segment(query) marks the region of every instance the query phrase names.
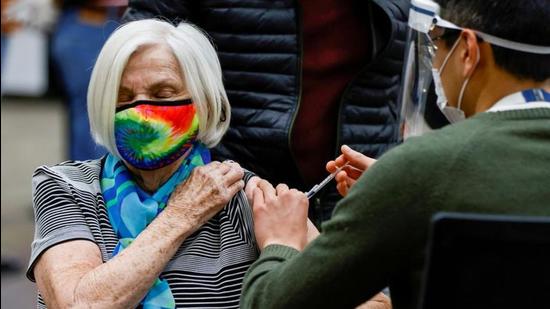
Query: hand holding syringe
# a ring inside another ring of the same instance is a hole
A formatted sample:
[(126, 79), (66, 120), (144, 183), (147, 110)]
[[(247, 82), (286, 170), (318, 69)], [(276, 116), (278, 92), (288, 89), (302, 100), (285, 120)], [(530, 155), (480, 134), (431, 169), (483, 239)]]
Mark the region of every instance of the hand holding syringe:
[[(366, 170), (376, 162), (376, 160), (356, 151), (345, 145), (341, 147), (342, 154), (332, 161), (327, 162), (327, 170), (336, 169), (329, 176), (320, 183), (314, 186), (311, 190), (306, 193), (308, 199), (315, 195), (318, 192), (325, 186), (343, 170), (346, 169), (346, 177), (337, 178), (337, 185), (336, 187), (338, 191), (342, 196), (346, 196), (349, 189)], [(338, 167), (341, 163), (342, 165)]]
[(346, 162), (345, 164), (338, 168), (321, 182), (320, 183), (313, 186), (312, 189), (307, 192), (306, 195), (308, 199), (315, 195), (318, 192), (325, 186), (342, 170), (347, 166), (351, 167), (349, 168), (357, 169), (348, 164), (350, 162)]

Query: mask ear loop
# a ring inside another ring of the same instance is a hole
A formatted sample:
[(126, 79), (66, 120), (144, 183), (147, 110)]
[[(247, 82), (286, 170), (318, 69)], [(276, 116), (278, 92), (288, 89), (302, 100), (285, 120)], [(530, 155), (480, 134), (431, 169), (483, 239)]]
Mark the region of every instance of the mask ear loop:
[(479, 45), (477, 45), (477, 58), (475, 63), (474, 68), (472, 72), (466, 79), (462, 86), (460, 91), (458, 100), (457, 104), (457, 108), (460, 110), (463, 97), (466, 87), (468, 84), (471, 77), (472, 77), (475, 70), (480, 60), (480, 52)]
[(460, 40), (460, 36), (455, 42), (447, 55), (444, 60), (441, 66), (437, 69), (440, 75), (441, 75), (443, 70), (447, 63), (450, 58), (450, 57), (458, 45), (458, 44)]

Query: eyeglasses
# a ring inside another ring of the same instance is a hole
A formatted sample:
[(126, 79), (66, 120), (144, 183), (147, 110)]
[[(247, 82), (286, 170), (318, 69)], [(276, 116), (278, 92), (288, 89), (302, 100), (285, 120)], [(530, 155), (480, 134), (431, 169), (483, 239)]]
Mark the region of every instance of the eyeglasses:
[(438, 49), (437, 45), (434, 43), (439, 40), (454, 36), (458, 36), (462, 30), (458, 29), (452, 29), (440, 27), (434, 25), (430, 31), (426, 34), (426, 38), (428, 42), (427, 47), (429, 54), (433, 57)]

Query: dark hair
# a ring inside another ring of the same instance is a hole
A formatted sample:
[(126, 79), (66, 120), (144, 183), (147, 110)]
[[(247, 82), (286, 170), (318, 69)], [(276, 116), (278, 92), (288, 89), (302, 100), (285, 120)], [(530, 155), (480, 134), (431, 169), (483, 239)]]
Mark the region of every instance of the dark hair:
[[(550, 46), (550, 5), (549, 0), (437, 0), (442, 9), (442, 17), (464, 28), (469, 28), (509, 40), (533, 45)], [(527, 53), (504, 48), (492, 45), (493, 53), (496, 65), (519, 78), (533, 80), (539, 82), (550, 78), (550, 55)], [(451, 47), (457, 36), (449, 36), (444, 38), (446, 44)]]

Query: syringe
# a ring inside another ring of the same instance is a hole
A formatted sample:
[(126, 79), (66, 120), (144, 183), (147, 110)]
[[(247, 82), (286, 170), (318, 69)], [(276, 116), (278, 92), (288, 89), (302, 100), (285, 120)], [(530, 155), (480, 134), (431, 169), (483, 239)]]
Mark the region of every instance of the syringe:
[(308, 199), (312, 197), (313, 196), (331, 181), (344, 167), (348, 166), (349, 162), (346, 162), (345, 164), (340, 167), (336, 169), (336, 171), (332, 173), (328, 176), (321, 182), (320, 183), (313, 186), (312, 189), (307, 192), (306, 195)]

